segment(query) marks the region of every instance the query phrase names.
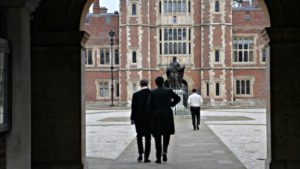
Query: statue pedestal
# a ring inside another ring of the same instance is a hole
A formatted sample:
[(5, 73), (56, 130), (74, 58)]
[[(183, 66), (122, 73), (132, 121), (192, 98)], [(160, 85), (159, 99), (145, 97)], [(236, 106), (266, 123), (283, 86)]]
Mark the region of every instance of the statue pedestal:
[(180, 96), (181, 100), (176, 106), (172, 108), (175, 115), (186, 115), (190, 114), (188, 109), (184, 106), (183, 102), (184, 98), (184, 95), (186, 92), (180, 89), (178, 90), (173, 89), (174, 93), (175, 93)]

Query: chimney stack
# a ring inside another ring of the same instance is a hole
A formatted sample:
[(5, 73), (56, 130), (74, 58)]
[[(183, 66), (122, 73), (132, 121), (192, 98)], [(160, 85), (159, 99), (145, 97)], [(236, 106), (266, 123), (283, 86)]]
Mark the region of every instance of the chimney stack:
[(100, 14), (100, 9), (99, 0), (94, 0), (93, 7), (93, 14)]
[(100, 9), (100, 13), (107, 13), (107, 9), (108, 10), (106, 7), (101, 7)]

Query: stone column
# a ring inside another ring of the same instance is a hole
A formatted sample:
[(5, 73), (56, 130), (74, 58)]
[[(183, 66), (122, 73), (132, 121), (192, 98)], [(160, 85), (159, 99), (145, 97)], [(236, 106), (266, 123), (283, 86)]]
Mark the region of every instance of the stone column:
[(268, 148), (268, 153), (269, 157), (267, 161), (267, 166), (271, 169), (293, 169), (300, 168), (300, 112), (299, 114), (300, 106), (300, 99), (299, 101), (300, 91), (299, 87), (300, 85), (299, 74), (300, 70), (299, 63), (300, 35), (300, 28), (296, 27), (292, 28), (273, 27), (268, 29), (268, 33), (271, 41), (270, 46), (270, 75), (271, 97), (268, 115), (270, 123), (268, 123), (268, 138), (271, 144)]
[(12, 8), (7, 8), (7, 20), (8, 40), (10, 41), (12, 58), (12, 104), (11, 129), (7, 135), (7, 169), (31, 169), (31, 86), (30, 43), (30, 12), (28, 8), (20, 7), (21, 8), (16, 7)]
[(82, 159), (85, 155), (82, 133), (84, 133), (84, 125), (82, 119), (84, 115), (82, 107), (82, 91), (81, 86), (82, 66), (81, 47), (80, 43), (83, 36), (83, 32), (67, 32), (52, 32), (34, 33), (32, 36), (32, 121), (32, 169), (83, 169)]

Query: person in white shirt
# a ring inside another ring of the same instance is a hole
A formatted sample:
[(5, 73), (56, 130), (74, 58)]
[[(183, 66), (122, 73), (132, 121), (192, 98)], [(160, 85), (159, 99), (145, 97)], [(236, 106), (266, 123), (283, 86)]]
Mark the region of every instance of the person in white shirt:
[(192, 122), (194, 129), (195, 130), (199, 130), (200, 120), (200, 107), (203, 101), (202, 97), (200, 96), (202, 95), (197, 94), (197, 90), (196, 89), (192, 89), (192, 93), (193, 92), (188, 98), (188, 105), (189, 105), (192, 117)]

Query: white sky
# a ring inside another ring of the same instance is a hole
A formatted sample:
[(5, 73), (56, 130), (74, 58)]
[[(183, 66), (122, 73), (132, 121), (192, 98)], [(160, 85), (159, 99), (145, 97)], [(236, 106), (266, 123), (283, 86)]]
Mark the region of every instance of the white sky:
[[(100, 2), (100, 7), (104, 7), (108, 8), (108, 13), (114, 13), (115, 11), (119, 11), (119, 0), (99, 0)], [(92, 13), (92, 11), (93, 3), (90, 8), (90, 12)]]

